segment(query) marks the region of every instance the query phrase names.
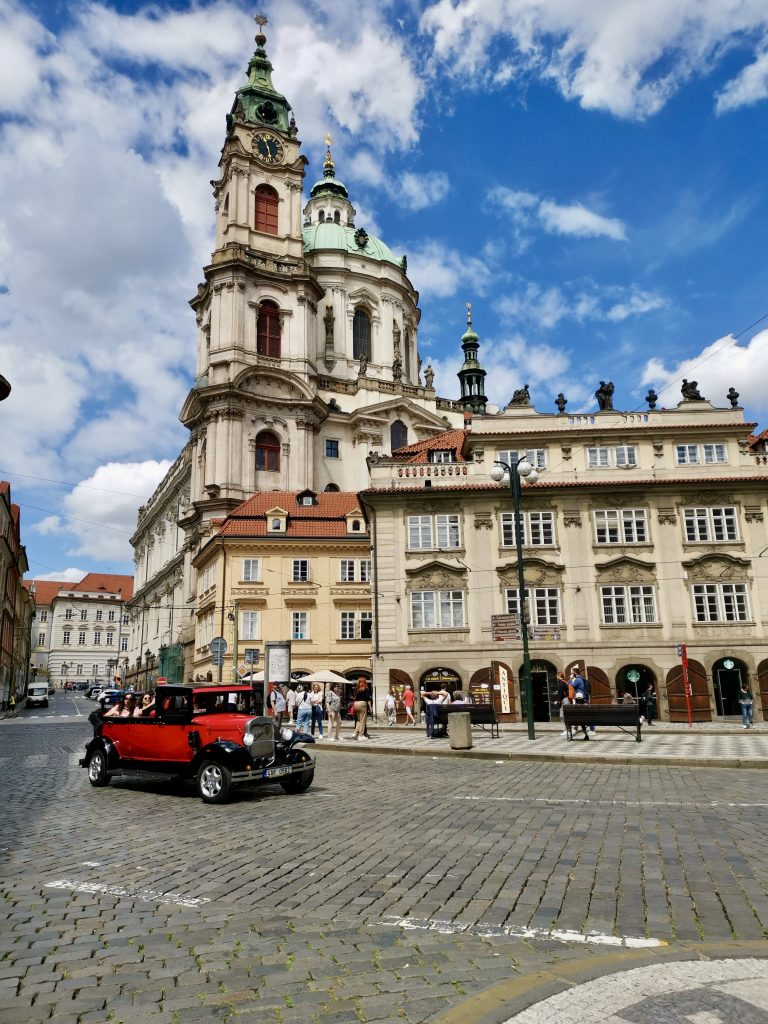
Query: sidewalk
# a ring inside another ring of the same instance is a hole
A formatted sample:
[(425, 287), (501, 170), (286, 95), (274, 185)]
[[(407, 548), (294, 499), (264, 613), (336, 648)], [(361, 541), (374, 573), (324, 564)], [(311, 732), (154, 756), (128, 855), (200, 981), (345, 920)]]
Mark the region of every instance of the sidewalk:
[(352, 742), (352, 726), (345, 723), (339, 743), (315, 737), (318, 746), (331, 751), (436, 757), (448, 756), (497, 760), (534, 760), (616, 764), (677, 765), (697, 767), (746, 768), (768, 769), (768, 723), (759, 723), (747, 732), (735, 723), (696, 723), (690, 728), (686, 724), (661, 722), (642, 728), (642, 742), (637, 744), (633, 732), (623, 732), (617, 728), (598, 728), (594, 738), (586, 743), (581, 736), (570, 741), (561, 737), (562, 729), (560, 723), (536, 723), (536, 740), (529, 740), (525, 723), (504, 723), (499, 739), (492, 739), (489, 732), (475, 727), (472, 731), (473, 748), (469, 750), (451, 750), (449, 738), (429, 739), (423, 727), (391, 727), (372, 725), (369, 718), (370, 741)]

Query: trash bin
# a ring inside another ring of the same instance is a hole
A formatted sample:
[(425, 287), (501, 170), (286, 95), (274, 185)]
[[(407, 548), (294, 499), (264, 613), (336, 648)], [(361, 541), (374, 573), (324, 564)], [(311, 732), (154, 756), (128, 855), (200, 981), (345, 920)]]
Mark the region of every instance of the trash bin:
[(469, 712), (452, 712), (448, 717), (448, 732), (451, 749), (462, 750), (472, 749), (471, 721)]

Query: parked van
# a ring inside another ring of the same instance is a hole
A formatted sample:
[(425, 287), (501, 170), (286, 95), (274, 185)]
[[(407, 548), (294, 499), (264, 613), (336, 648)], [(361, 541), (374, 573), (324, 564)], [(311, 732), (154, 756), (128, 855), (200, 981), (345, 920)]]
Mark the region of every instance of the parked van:
[(38, 706), (45, 707), (49, 707), (48, 692), (48, 685), (45, 683), (31, 683), (28, 688), (26, 700), (26, 707), (30, 708)]

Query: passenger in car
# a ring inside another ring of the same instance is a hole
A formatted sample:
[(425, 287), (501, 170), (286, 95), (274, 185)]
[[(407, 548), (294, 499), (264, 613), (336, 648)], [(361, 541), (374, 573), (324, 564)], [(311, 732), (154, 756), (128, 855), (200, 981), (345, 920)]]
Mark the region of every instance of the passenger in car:
[(121, 717), (126, 705), (126, 697), (124, 694), (118, 702), (109, 711), (105, 712), (104, 717)]
[(147, 693), (143, 695), (140, 705), (137, 705), (134, 715), (136, 717), (154, 717), (154, 698), (151, 694)]

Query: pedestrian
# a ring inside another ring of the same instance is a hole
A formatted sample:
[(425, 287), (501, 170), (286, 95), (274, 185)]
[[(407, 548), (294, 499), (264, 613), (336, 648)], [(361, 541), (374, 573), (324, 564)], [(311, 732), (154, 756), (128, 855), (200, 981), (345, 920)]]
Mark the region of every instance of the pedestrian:
[(286, 699), (286, 716), (289, 723), (294, 721), (295, 717), (296, 699), (296, 693), (292, 687), (283, 692)]
[(384, 706), (387, 722), (389, 727), (395, 726), (396, 722), (396, 701), (393, 693), (389, 692), (386, 697), (384, 702)]
[[(557, 673), (557, 698), (560, 706), (559, 711), (559, 717), (564, 727), (564, 707), (571, 703), (571, 694), (575, 692), (572, 687), (566, 679), (563, 671)], [(568, 734), (565, 726), (560, 736), (565, 739)]]
[(298, 684), (296, 690), (296, 725), (297, 731), (307, 733), (312, 719), (312, 706), (310, 700), (309, 691), (304, 689), (303, 684)]
[(653, 685), (649, 683), (643, 694), (643, 698), (645, 707), (645, 717), (648, 725), (652, 725), (656, 712), (656, 698)]
[(426, 734), (428, 738), (436, 738), (440, 735), (437, 725), (437, 721), (438, 707), (444, 703), (450, 703), (450, 697), (445, 689), (438, 692), (422, 692), (422, 706), (426, 706)]
[(341, 697), (338, 683), (333, 683), (327, 695), (326, 701), (329, 723), (329, 737), (331, 741), (339, 741), (340, 737), (341, 715)]
[(270, 706), (278, 729), (282, 728), (282, 722), (286, 712), (287, 706), (286, 699), (282, 689), (276, 684), (271, 692), (269, 700)]
[(312, 687), (309, 697), (311, 706), (311, 734), (315, 736), (315, 726), (318, 726), (320, 739), (323, 737), (323, 713), (324, 695), (322, 686), (319, 682), (315, 682)]
[(410, 683), (405, 685), (402, 700), (405, 711), (406, 717), (405, 725), (412, 724), (415, 728), (416, 724), (413, 714), (413, 710), (415, 697), (411, 684)]
[(742, 717), (742, 728), (747, 729), (752, 727), (753, 705), (753, 698), (751, 692), (746, 683), (742, 681), (737, 699), (740, 706)]
[(15, 694), (12, 690), (9, 695), (8, 706), (8, 710), (11, 717), (16, 717), (16, 701)]
[(371, 706), (372, 697), (370, 688), (366, 679), (362, 676), (358, 678), (354, 693), (354, 706), (356, 719), (353, 740), (360, 741), (365, 738), (369, 738), (367, 731), (367, 719)]
[[(578, 690), (577, 688), (573, 702), (576, 707), (584, 707), (586, 703), (585, 696), (583, 690)], [(581, 727), (585, 741), (590, 741), (590, 736), (586, 724), (582, 724)]]

